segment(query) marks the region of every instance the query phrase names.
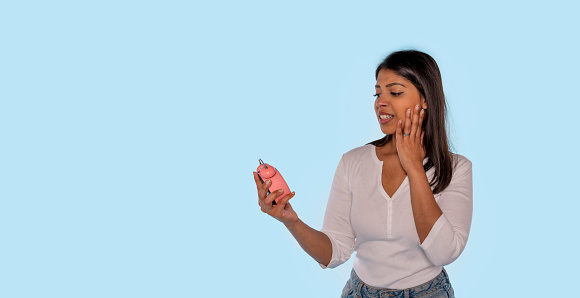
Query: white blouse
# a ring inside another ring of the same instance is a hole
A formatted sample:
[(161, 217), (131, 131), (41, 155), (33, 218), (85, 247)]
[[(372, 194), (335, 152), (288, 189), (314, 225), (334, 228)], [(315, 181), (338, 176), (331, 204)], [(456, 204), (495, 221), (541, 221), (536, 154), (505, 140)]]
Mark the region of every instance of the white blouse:
[[(425, 240), (420, 244), (413, 217), (408, 177), (407, 176), (392, 197), (388, 196), (382, 185), (382, 172), (383, 162), (378, 159), (374, 145), (368, 144), (353, 149), (343, 155), (338, 165), (332, 184), (325, 214), (322, 231), (329, 237), (332, 244), (332, 258), (327, 267), (320, 263), (321, 268), (334, 268), (346, 262), (354, 251), (356, 251), (353, 267), (359, 277), (370, 286), (383, 288), (402, 289), (413, 287), (429, 281), (439, 274), (443, 266), (451, 263), (460, 255), (466, 244), (470, 230), (472, 215), (472, 163), (462, 155), (453, 154), (454, 168), (451, 183), (444, 191), (434, 196), (443, 213), (434, 225)], [(433, 167), (426, 172), (429, 182), (435, 172)], [(424, 164), (429, 160), (425, 157)]]

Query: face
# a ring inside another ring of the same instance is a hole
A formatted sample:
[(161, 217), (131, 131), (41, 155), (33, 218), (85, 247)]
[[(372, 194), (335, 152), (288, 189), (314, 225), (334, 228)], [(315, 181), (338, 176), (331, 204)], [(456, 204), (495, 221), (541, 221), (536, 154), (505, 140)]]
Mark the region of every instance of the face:
[[(379, 72), (375, 88), (375, 95), (376, 99), (374, 105), (375, 112), (380, 125), (381, 129), (384, 134), (395, 134), (396, 130), (397, 122), (402, 119), (404, 124), (407, 109), (412, 109), (413, 113), (415, 105), (419, 105), (423, 109), (427, 109), (427, 104), (424, 98), (412, 83), (406, 79), (398, 75), (393, 70), (381, 69)], [(386, 119), (382, 119), (380, 115), (386, 115)]]

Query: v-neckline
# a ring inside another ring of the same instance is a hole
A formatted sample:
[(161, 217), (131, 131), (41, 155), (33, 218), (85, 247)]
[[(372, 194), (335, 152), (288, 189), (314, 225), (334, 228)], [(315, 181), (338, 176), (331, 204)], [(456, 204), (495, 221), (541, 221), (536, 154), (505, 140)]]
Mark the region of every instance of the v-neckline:
[(405, 184), (408, 180), (408, 175), (405, 175), (405, 177), (395, 191), (392, 196), (389, 196), (385, 189), (384, 188), (382, 181), (383, 175), (383, 166), (384, 162), (379, 159), (376, 150), (376, 146), (372, 145), (369, 146), (371, 146), (373, 150), (371, 150), (374, 157), (375, 162), (379, 165), (378, 178), (378, 183), (380, 190), (380, 192), (384, 195), (386, 199), (391, 200), (397, 196)]
[(399, 193), (405, 184), (408, 180), (408, 175), (405, 175), (405, 177), (403, 181), (400, 184), (395, 191), (392, 196), (389, 196), (384, 187), (382, 183), (383, 173), (382, 175), (383, 165), (383, 161), (380, 161), (380, 168), (379, 181), (380, 189), (386, 198), (390, 200), (394, 199)]

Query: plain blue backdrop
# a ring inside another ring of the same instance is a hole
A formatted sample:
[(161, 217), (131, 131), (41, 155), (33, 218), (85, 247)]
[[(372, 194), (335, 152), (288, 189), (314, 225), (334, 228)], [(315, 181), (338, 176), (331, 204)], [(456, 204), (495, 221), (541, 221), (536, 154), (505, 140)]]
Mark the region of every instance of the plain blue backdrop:
[(474, 213), (470, 237), (463, 255), (447, 268), (457, 297), (564, 297), (576, 283), (579, 260), (576, 251), (578, 196), (577, 91), (579, 76), (578, 5), (571, 1), (491, 1), (482, 2), (414, 1), (214, 1), (2, 1), (0, 11), (0, 297), (338, 297), (352, 269), (352, 260), (335, 269), (322, 269), (299, 246), (282, 224), (260, 211), (252, 174), (260, 158), (280, 169), (296, 196), (291, 200), (301, 219), (320, 230), (334, 172), (342, 154), (383, 136), (373, 112), (374, 69), (392, 50), (415, 49), (430, 53), (440, 66), (449, 109), (449, 135), (455, 151), (473, 161)]

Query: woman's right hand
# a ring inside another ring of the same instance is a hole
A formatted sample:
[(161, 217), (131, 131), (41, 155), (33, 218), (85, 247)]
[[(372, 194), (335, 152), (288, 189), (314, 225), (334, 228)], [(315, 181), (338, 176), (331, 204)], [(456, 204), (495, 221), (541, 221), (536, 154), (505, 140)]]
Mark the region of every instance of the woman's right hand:
[(272, 204), (275, 199), (283, 194), (283, 190), (281, 189), (275, 191), (267, 195), (268, 190), (271, 184), (271, 180), (267, 180), (262, 184), (257, 173), (253, 171), (254, 178), (256, 183), (258, 195), (258, 203), (261, 208), (261, 211), (275, 218), (286, 225), (288, 225), (298, 221), (298, 216), (288, 201), (296, 194), (293, 192), (285, 196), (275, 205)]

